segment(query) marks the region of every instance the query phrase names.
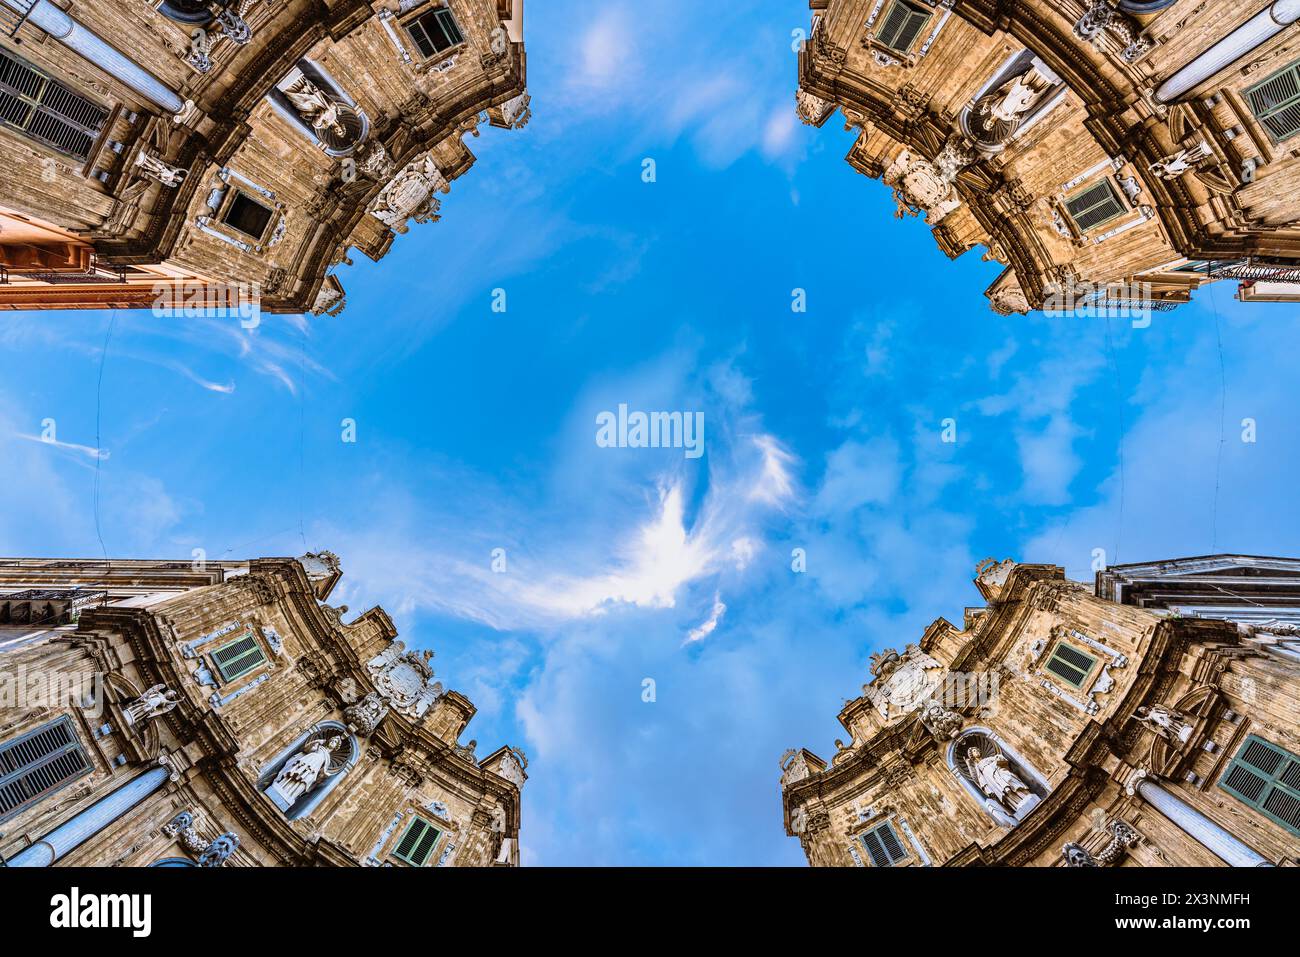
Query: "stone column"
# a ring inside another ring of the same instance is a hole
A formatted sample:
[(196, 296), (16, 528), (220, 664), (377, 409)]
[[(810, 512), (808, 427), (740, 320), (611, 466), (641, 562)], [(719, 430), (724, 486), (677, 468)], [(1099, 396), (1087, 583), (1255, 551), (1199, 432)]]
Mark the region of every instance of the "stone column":
[(1246, 55), (1300, 19), (1300, 0), (1277, 0), (1266, 10), (1262, 11), (1205, 51), (1163, 83), (1155, 93), (1157, 102), (1166, 103), (1174, 101), (1237, 60)]
[[(60, 43), (99, 67), (153, 104), (172, 114), (180, 114), (186, 107), (185, 102), (159, 79), (106, 42), (95, 33), (46, 0), (37, 0), (27, 17), (28, 22), (38, 27)], [(18, 0), (0, 0), (0, 2), (22, 14), (24, 5)]]
[(1131, 789), (1150, 804), (1193, 839), (1230, 866), (1249, 867), (1272, 867), (1272, 863), (1196, 809), (1149, 778), (1141, 777)]
[(8, 867), (43, 867), (50, 866), (79, 846), (105, 829), (166, 783), (169, 775), (168, 768), (156, 767), (143, 773), (90, 806), (31, 845), (6, 862)]

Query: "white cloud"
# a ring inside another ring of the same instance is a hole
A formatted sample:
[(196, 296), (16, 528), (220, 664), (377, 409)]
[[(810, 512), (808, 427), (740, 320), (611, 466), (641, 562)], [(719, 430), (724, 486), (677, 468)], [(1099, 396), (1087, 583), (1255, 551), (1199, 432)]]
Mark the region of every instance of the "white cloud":
[(714, 602), (708, 617), (699, 625), (691, 629), (683, 644), (692, 644), (703, 640), (714, 632), (728, 607), (720, 599), (720, 594), (715, 594)]
[(98, 448), (81, 444), (66, 442), (52, 438), (44, 438), (40, 436), (15, 432), (15, 437), (49, 446), (54, 448), (79, 454), (94, 460), (104, 460), (110, 457), (110, 452), (106, 449)]

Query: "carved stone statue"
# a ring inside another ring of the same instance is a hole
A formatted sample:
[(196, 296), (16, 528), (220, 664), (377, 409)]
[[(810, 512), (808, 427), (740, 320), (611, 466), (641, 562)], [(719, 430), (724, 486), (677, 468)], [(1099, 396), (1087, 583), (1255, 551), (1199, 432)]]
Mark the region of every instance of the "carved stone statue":
[(1158, 735), (1172, 742), (1185, 743), (1191, 736), (1193, 728), (1182, 713), (1162, 705), (1140, 706), (1133, 715), (1135, 719), (1145, 724)]
[(317, 131), (330, 130), (340, 137), (345, 137), (347, 132), (341, 121), (340, 112), (341, 104), (333, 100), (315, 84), (304, 76), (300, 76), (291, 84), (283, 88), (284, 93), (300, 116)]
[(807, 827), (807, 812), (805, 806), (801, 805), (791, 813), (790, 828), (795, 835), (800, 835), (804, 833)]
[(172, 166), (164, 162), (146, 149), (142, 149), (136, 154), (135, 165), (138, 174), (160, 183), (165, 186), (173, 189), (179, 186), (186, 178), (188, 170)]
[(304, 795), (315, 788), (319, 782), (331, 773), (329, 769), (332, 750), (344, 743), (341, 735), (334, 735), (327, 738), (321, 737), (313, 738), (284, 764), (276, 778), (266, 792), (282, 811), (287, 811)]
[(1202, 161), (1212, 155), (1212, 151), (1204, 140), (1192, 147), (1184, 148), (1150, 165), (1149, 169), (1162, 179), (1170, 180), (1176, 179), (1194, 168)]
[(1032, 793), (1028, 787), (1011, 768), (1007, 757), (998, 751), (981, 757), (979, 748), (972, 746), (967, 749), (965, 760), (972, 779), (982, 792), (1010, 812), (1014, 813)]
[(123, 709), (128, 725), (138, 725), (167, 713), (178, 706), (180, 699), (178, 692), (168, 689), (165, 684), (157, 684), (148, 689), (139, 697), (127, 704)]

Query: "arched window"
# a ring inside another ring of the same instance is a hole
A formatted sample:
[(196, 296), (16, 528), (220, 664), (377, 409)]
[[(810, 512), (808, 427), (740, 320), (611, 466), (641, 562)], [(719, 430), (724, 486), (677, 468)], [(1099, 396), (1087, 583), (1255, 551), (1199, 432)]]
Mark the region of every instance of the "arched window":
[(947, 753), (947, 763), (966, 789), (989, 816), (1004, 826), (1014, 827), (1050, 792), (1050, 786), (1046, 779), (1000, 737), (987, 728), (975, 727), (964, 732), (950, 744)]
[(312, 726), (261, 770), (256, 787), (268, 796), (290, 820), (300, 819), (311, 813), (357, 762), (359, 754), (357, 739), (338, 721), (324, 721)]

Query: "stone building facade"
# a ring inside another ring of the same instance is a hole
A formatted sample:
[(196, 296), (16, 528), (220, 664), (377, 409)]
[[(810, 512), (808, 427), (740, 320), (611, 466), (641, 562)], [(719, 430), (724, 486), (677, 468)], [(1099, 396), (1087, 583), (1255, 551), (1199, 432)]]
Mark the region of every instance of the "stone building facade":
[(780, 764), (785, 827), (815, 866), (1011, 865), (1016, 866), (1280, 866), (1300, 863), (1300, 561), (1246, 556), (1213, 556), (1116, 568), (1099, 574), (1094, 590), (1065, 579), (1060, 567), (988, 560), (978, 567), (975, 583), (988, 605), (968, 610), (961, 628), (939, 618), (906, 650), (878, 652), (862, 696), (846, 703), (838, 718), (850, 736), (828, 763), (808, 750), (788, 751)]
[(338, 559), (327, 553), (239, 562), (0, 560), (0, 860), (9, 867), (74, 866), (511, 866), (519, 863), (520, 799), (528, 761), (520, 750), (503, 746), (482, 759), (458, 740), (476, 710), (466, 697), (435, 680), (429, 653), (406, 650), (386, 612), (375, 607), (345, 623), (346, 608), (325, 604), (340, 577)]
[(892, 187), (900, 215), (924, 215), (942, 251), (954, 258), (977, 246), (1007, 268), (986, 292), (997, 313), (1134, 306), (1163, 311), (1185, 301), (1202, 283), (1223, 278), (1237, 280), (1240, 300), (1300, 301), (1300, 32), (1297, 0), (815, 0), (810, 0), (814, 24), (799, 57), (798, 112), (804, 122), (821, 127), (838, 108), (858, 137), (847, 158), (855, 169)]
[(480, 135), (480, 124), (517, 129), (530, 119), (520, 0), (37, 0), (0, 0), (0, 309), (152, 308), (164, 315), (194, 315), (196, 310), (338, 313), (345, 292), (332, 271), (354, 248), (377, 261), (409, 224), (438, 219), (439, 195), (475, 161), (463, 137)]

